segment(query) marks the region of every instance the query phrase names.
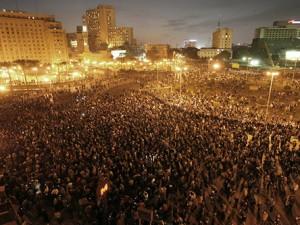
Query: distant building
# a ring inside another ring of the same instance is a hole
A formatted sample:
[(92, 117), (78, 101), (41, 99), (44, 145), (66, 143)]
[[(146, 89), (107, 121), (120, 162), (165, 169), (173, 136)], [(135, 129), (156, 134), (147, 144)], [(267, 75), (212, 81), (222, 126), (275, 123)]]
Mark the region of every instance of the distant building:
[(146, 44), (145, 46), (145, 50), (147, 58), (154, 60), (163, 59), (169, 58), (170, 46), (166, 44)]
[(227, 51), (231, 53), (233, 51), (230, 49), (225, 49), (209, 48), (201, 48), (198, 52), (198, 56), (199, 58), (206, 59), (213, 58), (218, 55), (222, 52), (225, 51)]
[(98, 8), (87, 10), (84, 16), (83, 17), (83, 22), (87, 27), (89, 43), (90, 50), (94, 52), (104, 48), (102, 47), (109, 44), (109, 31), (112, 27), (116, 27), (116, 20), (115, 9), (113, 6), (105, 5), (100, 5), (96, 7)]
[(275, 21), (273, 27), (261, 27), (256, 29), (255, 38), (266, 39), (270, 40), (287, 39), (293, 39), (297, 38), (300, 39), (300, 25), (296, 24), (291, 24), (287, 21)]
[(112, 27), (109, 32), (109, 48), (123, 46), (124, 44), (133, 45), (134, 43), (133, 32), (133, 28), (131, 27)]
[(184, 43), (184, 48), (197, 48), (197, 40), (185, 40)]
[(2, 10), (0, 13), (0, 62), (12, 62), (18, 60), (32, 60), (39, 61), (42, 63), (58, 63), (68, 61), (68, 50), (65, 31), (63, 30), (61, 22), (56, 21), (53, 16), (28, 13), (29, 12), (6, 10)]
[(82, 53), (85, 52), (89, 52), (88, 37), (87, 29), (86, 26), (77, 26), (77, 32), (75, 33), (68, 33), (67, 35), (67, 39), (69, 50), (69, 52), (72, 57)]
[(256, 56), (262, 59), (265, 59), (266, 63), (270, 65), (286, 65), (286, 52), (292, 50), (300, 50), (300, 21), (292, 20), (288, 20), (286, 21), (274, 21), (273, 26), (267, 27), (263, 27), (257, 28), (255, 32), (255, 36), (252, 45), (252, 49)]
[(233, 32), (231, 29), (227, 28), (218, 28), (213, 34), (213, 48), (220, 49), (230, 49), (232, 48)]

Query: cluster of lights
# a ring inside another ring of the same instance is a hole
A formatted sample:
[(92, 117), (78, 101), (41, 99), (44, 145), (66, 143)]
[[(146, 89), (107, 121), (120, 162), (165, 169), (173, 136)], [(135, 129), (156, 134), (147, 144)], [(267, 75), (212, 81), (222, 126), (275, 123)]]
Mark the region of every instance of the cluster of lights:
[(280, 74), (280, 72), (276, 71), (269, 71), (265, 73), (267, 74), (265, 75), (272, 76), (279, 76)]
[(8, 91), (7, 86), (5, 85), (0, 85), (0, 92), (3, 93)]

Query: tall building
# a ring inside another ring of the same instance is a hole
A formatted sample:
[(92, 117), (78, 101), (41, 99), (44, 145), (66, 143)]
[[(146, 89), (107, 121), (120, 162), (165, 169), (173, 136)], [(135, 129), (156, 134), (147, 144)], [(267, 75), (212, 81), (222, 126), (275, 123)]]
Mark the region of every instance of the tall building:
[(65, 31), (63, 30), (61, 22), (55, 20), (54, 16), (35, 14), (19, 11), (7, 10), (3, 9), (0, 13), (0, 62), (13, 62), (19, 60), (34, 60), (39, 61), (42, 63), (60, 63), (68, 60), (68, 51)]
[(118, 47), (124, 45), (124, 44), (133, 45), (134, 40), (133, 35), (133, 28), (131, 27), (112, 27), (109, 32), (109, 46), (110, 48), (114, 47)]
[(269, 65), (281, 65), (283, 66), (287, 64), (286, 59), (286, 52), (288, 51), (295, 50), (300, 51), (300, 21), (294, 20), (289, 20), (285, 21), (274, 21), (273, 26), (265, 27), (260, 27), (255, 30), (255, 36), (252, 44), (252, 48), (258, 57), (266, 60)]
[(111, 28), (116, 26), (116, 22), (115, 9), (113, 6), (105, 5), (100, 5), (96, 7), (98, 8), (87, 10), (84, 16), (83, 17), (83, 22), (87, 27), (87, 29), (89, 37), (89, 46), (91, 51), (97, 51), (103, 48), (103, 46), (108, 45), (109, 43), (109, 31)]
[(232, 48), (233, 32), (231, 29), (227, 28), (218, 28), (213, 34), (213, 48), (224, 49), (230, 49)]
[(300, 39), (300, 22), (298, 22), (293, 20), (291, 21), (275, 21), (272, 27), (263, 27), (257, 28), (255, 34), (255, 38), (266, 39), (270, 40), (287, 39)]
[(85, 52), (89, 52), (88, 39), (88, 35), (86, 26), (77, 26), (77, 31), (74, 33), (68, 33), (67, 36), (67, 40), (70, 54), (73, 56)]

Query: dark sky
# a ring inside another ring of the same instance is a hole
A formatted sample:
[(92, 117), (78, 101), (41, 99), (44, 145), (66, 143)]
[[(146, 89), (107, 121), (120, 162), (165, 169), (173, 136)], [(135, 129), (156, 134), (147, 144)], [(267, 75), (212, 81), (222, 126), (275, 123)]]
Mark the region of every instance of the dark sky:
[[(46, 13), (55, 15), (57, 19), (63, 22), (65, 29), (69, 32), (75, 31), (75, 26), (81, 24), (81, 17), (86, 9), (95, 7), (99, 4), (111, 4), (116, 7), (117, 15), (117, 24), (122, 25), (133, 26), (135, 30), (135, 35), (139, 41), (158, 43), (169, 43), (180, 46), (185, 39), (196, 39), (201, 46), (211, 46), (211, 33), (216, 28), (219, 18), (221, 19), (221, 25), (231, 27), (234, 31), (234, 43), (250, 43), (253, 37), (255, 28), (261, 26), (266, 26), (271, 25), (274, 20), (287, 19), (300, 19), (300, 0), (213, 0), (107, 0), (103, 1), (99, 0), (19, 0), (19, 7), (21, 10)], [(15, 9), (15, 0), (0, 0), (0, 8)]]

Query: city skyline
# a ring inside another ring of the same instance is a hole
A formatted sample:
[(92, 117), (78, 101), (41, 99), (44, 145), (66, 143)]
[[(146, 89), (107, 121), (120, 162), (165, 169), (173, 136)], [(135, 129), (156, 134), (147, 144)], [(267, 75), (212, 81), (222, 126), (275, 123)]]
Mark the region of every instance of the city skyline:
[[(115, 0), (100, 1), (94, 0), (82, 1), (84, 0), (64, 0), (63, 2), (56, 0), (50, 2), (34, 0), (23, 0), (18, 3), (19, 10), (42, 13), (51, 14), (55, 15), (58, 20), (62, 21), (66, 32), (74, 32), (77, 25), (82, 24), (82, 16), (87, 9), (93, 8), (100, 4), (110, 4), (115, 6), (118, 17), (118, 24), (134, 27), (137, 41), (147, 43), (170, 43), (171, 45), (181, 47), (185, 39), (196, 39), (200, 47), (207, 47), (211, 46), (212, 32), (216, 29), (219, 19), (221, 22), (221, 26), (233, 28), (234, 32), (233, 43), (251, 43), (254, 36), (255, 28), (262, 26), (268, 26), (272, 24), (274, 20), (295, 19), (299, 19), (297, 12), (300, 8), (300, 3), (295, 0), (288, 0), (284, 2), (278, 0), (272, 1), (272, 5), (256, 0), (247, 3), (235, 0), (231, 0), (226, 2), (215, 0), (209, 2), (192, 0), (183, 2), (175, 0), (153, 1), (149, 2), (145, 1), (131, 0), (124, 2), (119, 2)], [(15, 9), (16, 5), (15, 1), (7, 0), (0, 1), (0, 8)]]

